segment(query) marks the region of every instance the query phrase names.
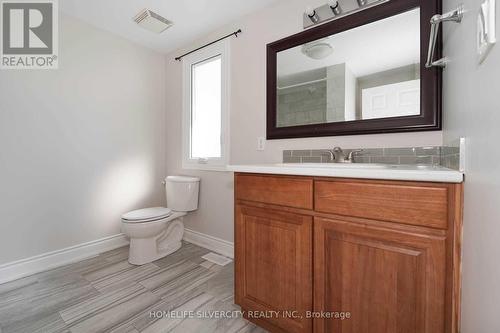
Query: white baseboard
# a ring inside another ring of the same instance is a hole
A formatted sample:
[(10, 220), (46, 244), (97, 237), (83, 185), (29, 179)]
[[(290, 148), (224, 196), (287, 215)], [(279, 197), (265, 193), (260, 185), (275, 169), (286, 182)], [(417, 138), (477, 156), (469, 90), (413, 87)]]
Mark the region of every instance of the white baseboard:
[[(50, 252), (24, 259), (0, 265), (0, 284), (8, 282), (44, 271), (48, 270), (89, 258), (104, 252), (112, 250), (129, 244), (128, 239), (122, 234), (116, 235), (97, 240)], [(189, 229), (185, 229), (184, 236), (184, 240), (199, 246), (203, 247), (230, 258), (234, 258), (234, 243)]]
[(89, 242), (59, 250), (12, 262), (0, 265), (0, 284), (48, 270), (95, 256), (101, 253), (115, 249), (127, 245), (129, 242), (123, 233), (116, 235)]
[(234, 258), (234, 243), (215, 237), (192, 230), (189, 229), (185, 229), (183, 239), (186, 241), (202, 247), (203, 247), (230, 258)]

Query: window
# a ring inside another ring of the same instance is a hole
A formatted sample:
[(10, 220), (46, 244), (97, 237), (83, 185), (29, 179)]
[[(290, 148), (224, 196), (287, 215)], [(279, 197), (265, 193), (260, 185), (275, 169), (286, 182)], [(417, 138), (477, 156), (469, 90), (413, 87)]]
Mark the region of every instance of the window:
[(183, 112), (183, 168), (193, 169), (224, 170), (227, 164), (229, 148), (228, 143), (228, 76), (229, 40), (224, 40), (196, 52), (183, 58), (183, 93), (184, 97)]

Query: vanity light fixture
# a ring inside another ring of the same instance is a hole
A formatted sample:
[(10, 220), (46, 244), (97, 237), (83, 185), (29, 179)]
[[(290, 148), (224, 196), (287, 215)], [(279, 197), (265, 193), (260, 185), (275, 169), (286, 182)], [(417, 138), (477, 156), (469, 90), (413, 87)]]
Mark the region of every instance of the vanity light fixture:
[(310, 7), (307, 7), (305, 13), (309, 18), (313, 24), (319, 22), (319, 17), (315, 10)]
[(345, 16), (377, 6), (381, 4), (397, 0), (357, 0), (354, 2), (358, 4), (350, 7), (355, 7), (344, 10), (339, 0), (327, 0), (327, 3), (318, 7), (307, 7), (306, 11), (303, 14), (303, 27), (306, 29), (315, 25), (332, 20), (335, 20)]
[[(340, 15), (342, 12), (342, 10), (338, 1), (339, 0), (329, 0), (328, 3), (329, 6), (332, 11), (335, 15)], [(359, 1), (363, 1), (362, 0), (358, 0), (358, 2), (359, 4)]]

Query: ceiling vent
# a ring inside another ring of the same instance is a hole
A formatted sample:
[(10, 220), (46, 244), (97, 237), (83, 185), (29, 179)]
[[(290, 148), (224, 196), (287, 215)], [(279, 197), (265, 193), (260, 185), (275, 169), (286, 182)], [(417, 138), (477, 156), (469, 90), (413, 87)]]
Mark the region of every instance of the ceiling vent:
[(173, 25), (174, 23), (148, 9), (144, 9), (132, 19), (140, 26), (148, 30), (159, 34)]

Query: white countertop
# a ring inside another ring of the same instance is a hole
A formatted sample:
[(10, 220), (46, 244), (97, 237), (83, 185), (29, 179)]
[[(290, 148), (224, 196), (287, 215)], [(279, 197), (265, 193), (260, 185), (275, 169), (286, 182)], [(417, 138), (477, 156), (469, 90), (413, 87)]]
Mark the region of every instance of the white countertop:
[(461, 172), (443, 167), (435, 166), (407, 165), (370, 164), (358, 163), (348, 164), (322, 163), (282, 163), (278, 164), (233, 165), (227, 167), (228, 171), (247, 173), (277, 174), (292, 175), (333, 177), (346, 178), (378, 179), (391, 180), (421, 181), (436, 182), (459, 183), (463, 182), (464, 176)]

